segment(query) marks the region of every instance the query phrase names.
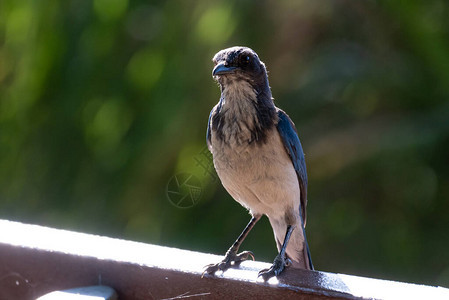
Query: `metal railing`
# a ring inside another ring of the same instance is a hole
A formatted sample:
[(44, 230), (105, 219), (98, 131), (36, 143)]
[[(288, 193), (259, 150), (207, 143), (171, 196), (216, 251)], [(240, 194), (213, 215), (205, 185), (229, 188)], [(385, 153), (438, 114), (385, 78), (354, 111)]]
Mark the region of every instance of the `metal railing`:
[(113, 288), (120, 299), (248, 299), (289, 299), (353, 299), (364, 298), (387, 299), (449, 299), (449, 290), (445, 288), (419, 285), (316, 271), (311, 271), (288, 268), (277, 278), (273, 278), (266, 283), (257, 278), (257, 271), (270, 265), (262, 262), (245, 261), (238, 267), (214, 276), (201, 277), (204, 265), (221, 260), (221, 256), (128, 241), (25, 224), (10, 221), (0, 220), (0, 299), (35, 299), (53, 291), (96, 285), (104, 285)]

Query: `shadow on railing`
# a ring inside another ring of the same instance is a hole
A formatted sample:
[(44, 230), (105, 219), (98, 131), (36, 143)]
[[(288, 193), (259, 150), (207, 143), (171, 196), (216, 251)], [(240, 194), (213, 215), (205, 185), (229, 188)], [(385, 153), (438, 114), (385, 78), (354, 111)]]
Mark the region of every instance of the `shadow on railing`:
[(266, 283), (257, 278), (257, 271), (270, 265), (262, 262), (245, 261), (240, 266), (213, 277), (209, 276), (201, 278), (203, 267), (209, 263), (219, 261), (222, 257), (213, 255), (128, 241), (0, 220), (0, 299), (35, 299), (53, 291), (96, 285), (104, 285), (113, 288), (120, 299), (181, 299), (185, 298), (200, 299), (239, 299), (246, 298), (261, 299), (286, 298), (305, 299), (347, 299), (364, 298), (387, 299), (449, 299), (449, 290), (445, 288), (404, 283), (323, 272), (294, 269), (288, 268), (280, 277), (271, 279)]

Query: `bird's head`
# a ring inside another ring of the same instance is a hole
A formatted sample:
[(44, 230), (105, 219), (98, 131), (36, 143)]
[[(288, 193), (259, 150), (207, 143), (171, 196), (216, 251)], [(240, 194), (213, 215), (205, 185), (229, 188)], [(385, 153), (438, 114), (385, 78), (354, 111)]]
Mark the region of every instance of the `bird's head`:
[(269, 90), (268, 83), (267, 72), (264, 63), (260, 61), (258, 56), (251, 48), (236, 46), (219, 51), (213, 58), (214, 66), (212, 73), (213, 78), (219, 82), (221, 86), (224, 86), (231, 82), (244, 80), (251, 84), (255, 89), (263, 89), (268, 88)]

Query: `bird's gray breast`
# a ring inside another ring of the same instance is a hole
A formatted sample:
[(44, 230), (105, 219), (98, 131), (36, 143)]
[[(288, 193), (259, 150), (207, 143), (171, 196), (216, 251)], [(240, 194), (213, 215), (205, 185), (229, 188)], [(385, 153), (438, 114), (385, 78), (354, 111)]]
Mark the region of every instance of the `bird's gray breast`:
[[(269, 112), (276, 111), (271, 98), (261, 101), (257, 100), (257, 93), (249, 83), (245, 81), (231, 82), (226, 83), (220, 102), (216, 107), (211, 119), (211, 136), (209, 148), (213, 155), (214, 165), (223, 185), (235, 200), (255, 213), (270, 215), (277, 218), (286, 211), (283, 206), (299, 207), (299, 183), (293, 165), (286, 151), (276, 127), (277, 121), (277, 113), (267, 113), (261, 114), (262, 111)], [(270, 119), (266, 122), (267, 115)], [(260, 107), (265, 103), (266, 107)]]

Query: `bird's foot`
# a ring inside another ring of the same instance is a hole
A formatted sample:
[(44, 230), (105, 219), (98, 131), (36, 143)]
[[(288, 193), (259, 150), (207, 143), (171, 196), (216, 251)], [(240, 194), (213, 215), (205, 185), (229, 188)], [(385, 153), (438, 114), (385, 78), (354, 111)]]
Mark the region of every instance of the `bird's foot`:
[(264, 281), (266, 281), (272, 277), (278, 276), (284, 269), (286, 266), (290, 266), (292, 264), (291, 263), (290, 259), (284, 257), (279, 254), (278, 254), (274, 260), (273, 264), (270, 268), (259, 271), (258, 276), (258, 277), (262, 277)]
[(216, 264), (210, 264), (205, 266), (205, 269), (202, 275), (202, 277), (206, 274), (211, 275), (220, 270), (220, 271), (224, 271), (231, 267), (232, 266), (236, 266), (250, 257), (254, 260), (255, 260), (254, 255), (251, 251), (244, 251), (238, 254), (237, 255), (236, 251), (231, 248), (226, 252), (225, 257), (222, 261)]

